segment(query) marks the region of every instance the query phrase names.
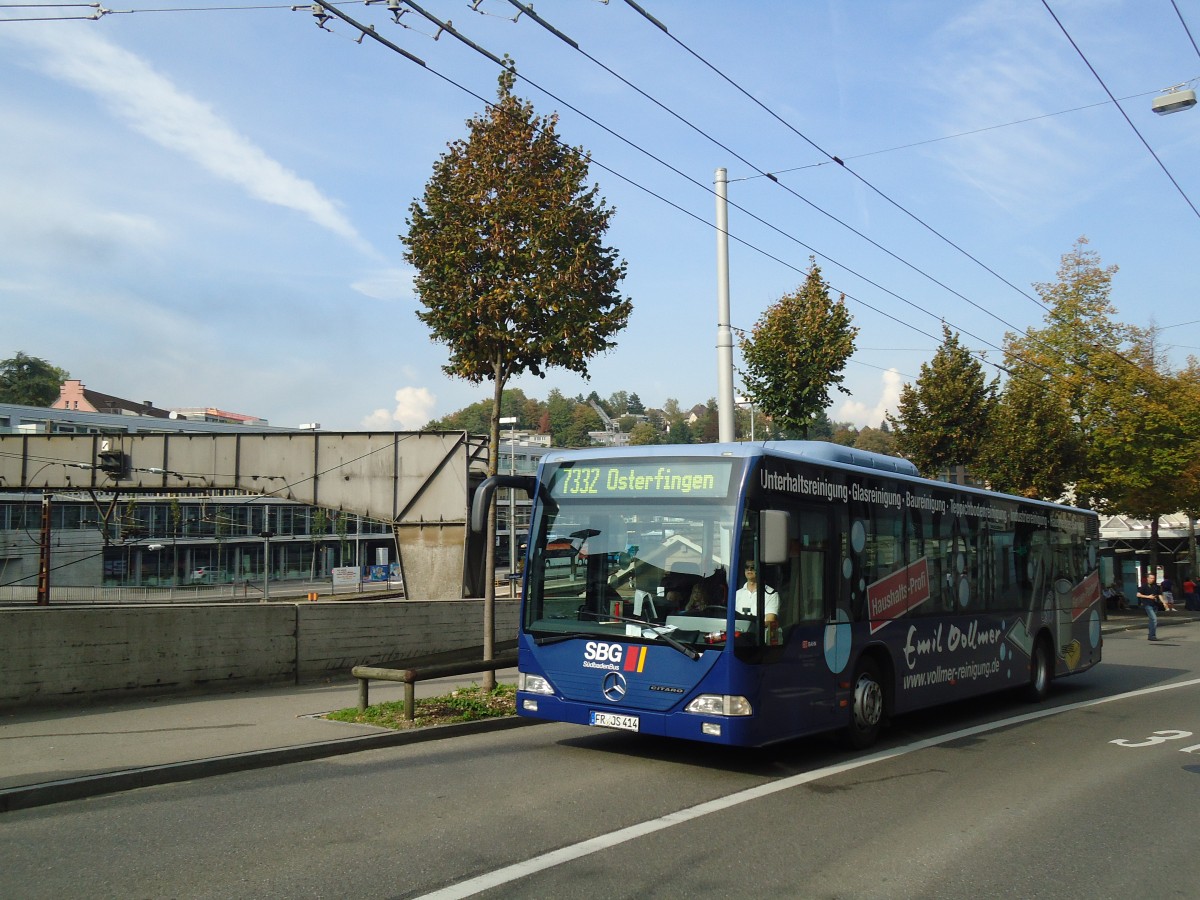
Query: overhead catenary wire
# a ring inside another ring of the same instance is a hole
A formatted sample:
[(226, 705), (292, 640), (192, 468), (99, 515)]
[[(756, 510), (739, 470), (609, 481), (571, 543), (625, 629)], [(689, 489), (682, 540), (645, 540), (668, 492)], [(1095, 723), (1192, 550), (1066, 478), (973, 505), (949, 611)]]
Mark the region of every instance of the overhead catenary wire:
[[(909, 323), (883, 312), (882, 310), (877, 309), (870, 304), (857, 297), (852, 294), (847, 294), (848, 298), (853, 300), (861, 305), (878, 313), (889, 319), (905, 325), (907, 327), (911, 328), (919, 333), (936, 341), (939, 339), (934, 336), (929, 334), (913, 326)], [(797, 242), (802, 246), (819, 256), (830, 261), (833, 265), (841, 266), (854, 275), (862, 278), (874, 287), (887, 292), (887, 289), (866, 278), (859, 273), (848, 267), (843, 266), (843, 264), (836, 260), (802, 242)], [(661, 201), (666, 202), (674, 208), (683, 211), (678, 205), (665, 200), (662, 196), (652, 191), (649, 191), (644, 187), (621, 175), (610, 168), (597, 163), (598, 166), (627, 182), (642, 190), (646, 190), (651, 196), (655, 196)], [(300, 8), (305, 8), (293, 6), (289, 7), (275, 6), (228, 6), (224, 7), (194, 7), (190, 9), (216, 10), (217, 9), (256, 9), (279, 8), (289, 8), (293, 9)], [(930, 316), (940, 321), (945, 321), (943, 317), (937, 315), (921, 307), (906, 300), (898, 295), (892, 294), (892, 295), (905, 302), (922, 313)], [(424, 62), (409, 54), (402, 48), (392, 45), (391, 48), (395, 51), (407, 56), (412, 61), (416, 61), (424, 67), (426, 67)], [(996, 344), (986, 341), (978, 336), (964, 330), (963, 333), (974, 339), (997, 349), (1001, 349)], [(743, 239), (733, 236), (740, 243), (758, 252), (763, 252), (758, 248)], [(712, 227), (710, 222), (705, 219), (687, 213), (707, 227)], [(755, 216), (747, 210), (737, 207), (757, 220), (766, 224), (765, 221)], [(180, 8), (172, 8), (174, 9), (152, 10), (143, 10), (146, 11), (184, 11)], [(785, 263), (788, 267), (797, 272), (802, 271), (794, 266)], [(782, 263), (782, 260), (768, 254), (763, 254), (777, 261)], [(711, 188), (706, 185), (701, 186), (710, 193), (712, 193)], [(1008, 327), (1020, 331), (1010, 323), (1004, 322)], [(337, 4), (324, 4), (329, 8)], [(372, 34), (372, 37), (378, 39), (377, 35)], [(964, 297), (968, 302), (972, 302), (969, 299)], [(781, 235), (787, 233), (780, 231)], [(131, 13), (136, 10), (130, 10)], [(87, 5), (92, 7), (92, 4)], [(789, 239), (794, 239), (789, 236)], [(487, 102), (485, 99), (483, 102)]]
[[(425, 70), (489, 107), (495, 104), (413, 56), (377, 33), (375, 29), (357, 22), (325, 0), (316, 0), (316, 5), (322, 6), (335, 16), (369, 37), (407, 58), (420, 64)], [(860, 278), (911, 307), (958, 331), (994, 349), (1005, 352), (1004, 348), (961, 327), (876, 283), (833, 259), (826, 256), (747, 211), (743, 210), (759, 221)], [(589, 156), (592, 164), (677, 210), (708, 228), (715, 228), (714, 224), (664, 197), (660, 194)], [(940, 344), (942, 338), (921, 329), (912, 323), (884, 311), (851, 293), (830, 285), (839, 294), (880, 315)], [(517, 72), (513, 70), (516, 75), (556, 100), (657, 161), (657, 157), (614, 132)], [(804, 270), (727, 231), (728, 237), (742, 245), (801, 275), (807, 274)], [(1009, 369), (988, 359), (985, 352), (970, 351), (984, 364), (1011, 375)], [(1016, 357), (1019, 361), (1053, 379), (1055, 374), (1032, 361)], [(561, 146), (570, 149), (561, 139), (554, 138)], [(699, 184), (688, 176), (678, 173), (694, 183)], [(713, 193), (712, 188), (702, 185), (706, 191)], [(679, 171), (664, 162), (673, 171)]]
[[(840, 157), (844, 160), (861, 159), (970, 136), (1068, 114), (1109, 105), (1113, 102), (1106, 100), (1085, 105), (968, 130), (938, 137), (925, 139), (865, 152)], [(787, 168), (774, 170), (770, 173), (776, 176), (832, 164), (832, 160), (828, 160)], [(1152, 90), (1117, 98), (1121, 101), (1143, 98), (1160, 92)], [(765, 176), (745, 176), (742, 180), (749, 180)]]
[[(519, 0), (507, 0), (511, 4), (525, 12), (536, 22), (560, 39), (565, 41), (574, 49), (590, 61), (601, 68), (646, 99), (701, 136), (729, 154), (762, 176), (767, 178), (778, 185), (787, 192), (811, 208), (849, 231), (898, 262), (960, 299), (1009, 328), (1019, 331), (1018, 327), (1009, 322), (988, 308), (974, 301), (965, 295), (941, 281), (928, 272), (891, 250), (842, 219), (818, 205), (787, 185), (781, 182), (772, 174), (749, 160), (680, 114), (645, 91), (581, 48), (578, 43), (567, 37), (535, 13), (532, 8), (527, 6)], [(835, 157), (829, 157), (840, 164), (843, 162)], [(738, 89), (748, 96), (751, 96), (739, 86)], [(544, 88), (534, 84), (539, 89), (547, 93)], [(640, 12), (645, 15), (645, 11), (637, 7)], [(411, 4), (410, 0), (403, 0), (403, 2)], [(655, 20), (659, 28), (664, 27)], [(705, 61), (712, 68), (720, 74), (721, 73)], [(815, 147), (806, 137), (804, 139)], [(754, 101), (762, 106), (760, 101)], [(1021, 291), (1024, 296), (1030, 296)], [(1005, 280), (1005, 284), (1011, 284)], [(721, 75), (728, 80), (727, 76)]]
[(1197, 218), (1200, 218), (1200, 212), (1158, 155), (1130, 118), (1096, 70), (1046, 0), (1041, 0), (1042, 4), (1098, 83), (1116, 106), (1121, 115), (1147, 151), (1152, 157)]
[[(913, 302), (878, 283), (848, 265), (824, 253), (776, 226), (736, 203), (731, 201), (730, 204), (756, 221), (774, 231), (787, 239), (796, 243), (817, 256), (839, 267), (870, 285), (922, 313), (944, 324), (948, 324), (945, 318)], [(582, 111), (554, 93), (518, 71), (513, 67), (513, 74), (558, 103), (571, 110), (614, 137), (658, 163), (693, 184), (716, 196), (713, 188), (694, 179), (671, 164)], [(904, 261), (899, 260), (924, 275), (936, 284), (945, 288), (952, 293), (994, 318), (1014, 331), (1022, 331), (1019, 327), (998, 316), (956, 291), (941, 284), (941, 282), (919, 269)], [(931, 338), (937, 343), (940, 339), (915, 327), (911, 323), (901, 320), (882, 311), (850, 293), (832, 286), (838, 292), (873, 311), (914, 330), (918, 333)], [(433, 23), (459, 39), (468, 46), (484, 54), (490, 59), (496, 61), (495, 55), (482, 50), (473, 42), (464, 38), (454, 29), (447, 27), (449, 23), (445, 23), (423, 10), (419, 11)], [(559, 31), (528, 8), (514, 0), (508, 0), (524, 12), (526, 12), (558, 37), (577, 49), (578, 45), (570, 38)], [(706, 134), (696, 126), (684, 119), (664, 105), (650, 97), (613, 71), (614, 76), (653, 101), (654, 103), (686, 123), (694, 130), (701, 134)], [(956, 330), (993, 349), (1003, 352), (1007, 352), (1004, 348), (959, 326), (953, 326)], [(599, 167), (613, 174), (617, 177), (647, 192), (661, 200), (663, 198), (617, 172), (592, 159), (592, 161)], [(731, 237), (739, 243), (765, 255), (778, 262), (783, 262), (752, 244), (727, 232), (727, 236)], [(1038, 365), (1027, 360), (1020, 360), (1046, 374), (1051, 374)], [(411, 0), (400, 0), (414, 9), (421, 9)], [(694, 215), (687, 213), (711, 228), (711, 223)], [(803, 271), (789, 264), (782, 263), (803, 275)], [(493, 105), (472, 92), (467, 91), (488, 105)], [(982, 360), (990, 365), (995, 365), (988, 361), (984, 355), (978, 354)], [(612, 72), (605, 64), (596, 62), (607, 71)], [(879, 248), (899, 259), (884, 248)], [(874, 244), (872, 240), (864, 236), (865, 239)], [(794, 193), (791, 189), (785, 187), (789, 192)], [(752, 163), (747, 162), (751, 167), (755, 168)], [(813, 204), (801, 197), (806, 203)], [(679, 209), (673, 202), (672, 207)], [(854, 233), (859, 234), (854, 229), (850, 228)], [(996, 367), (1003, 371), (1002, 367)]]
[(1022, 296), (1036, 304), (1038, 300), (997, 272), (992, 268), (899, 203), (845, 164), (845, 160), (827, 151), (713, 64), (669, 31), (661, 22), (632, 0), (625, 0), (626, 4), (651, 22), (674, 42), (786, 128), (806, 142), (815, 150), (848, 172), (864, 186), (908, 217)]
[[(945, 318), (924, 308), (878, 283), (844, 263), (830, 256), (763, 219), (747, 209), (735, 203), (731, 203), (735, 208), (784, 237), (796, 243), (812, 253), (852, 274), (870, 285), (938, 321), (945, 322)], [(600, 122), (513, 68), (514, 75), (541, 92), (610, 134), (686, 180), (715, 196), (713, 188), (698, 181), (636, 143)], [(479, 53), (509, 69), (508, 63), (503, 63), (493, 54), (484, 50), (445, 23), (423, 10), (410, 0), (401, 1), (419, 11), (429, 20)], [(682, 211), (708, 227), (713, 227), (711, 223), (669, 201), (658, 194), (591, 158), (594, 164), (619, 178)], [(937, 341), (936, 337), (915, 327), (910, 323), (890, 315), (847, 292), (838, 290), (844, 295), (873, 311)], [(803, 275), (803, 270), (789, 264), (734, 235), (726, 234), (742, 245), (761, 253)], [(959, 326), (957, 330), (996, 350), (1003, 351), (1002, 347)], [(451, 81), (454, 84), (489, 106), (493, 104), (471, 91)], [(345, 20), (361, 30), (365, 27), (343, 15), (339, 14)], [(1019, 330), (1017, 326), (989, 313), (1011, 329)], [(986, 312), (982, 307), (967, 298), (963, 297), (969, 303)], [(561, 36), (569, 43), (575, 43), (569, 38)], [(558, 34), (557, 30), (546, 24)], [(936, 283), (940, 283), (928, 276)]]
[[(889, 250), (832, 214), (813, 203), (782, 183), (772, 174), (764, 171), (724, 145), (691, 122), (632, 83), (603, 63), (581, 49), (577, 42), (567, 36), (534, 12), (532, 8), (516, 0), (507, 1), (524, 13), (588, 59), (684, 124), (719, 147), (731, 153), (735, 157), (759, 173), (761, 177), (766, 177), (773, 181), (814, 209), (842, 225), (858, 236), (898, 261), (927, 278), (931, 281), (1007, 327), (1015, 333), (1024, 333), (1038, 343), (1044, 343), (1037, 337), (1029, 334), (1027, 329), (1022, 329), (990, 310), (945, 284), (933, 276)], [(730, 202), (731, 205), (790, 240), (794, 241), (819, 256), (835, 264), (874, 287), (898, 299), (921, 312), (948, 324), (945, 319), (893, 292), (846, 265), (813, 248), (807, 244), (764, 220), (735, 203)], [(614, 136), (649, 156), (657, 161), (663, 162), (643, 148), (603, 125), (535, 82), (519, 73), (515, 73), (519, 77), (548, 96), (576, 112)], [(1008, 354), (1011, 350), (1002, 347), (959, 326), (954, 326), (956, 330), (992, 348)], [(629, 3), (634, 7), (644, 16), (648, 17), (658, 28), (669, 34), (665, 26), (635, 3)], [(749, 97), (751, 95), (726, 77), (710, 63), (697, 55), (698, 58)], [(1044, 368), (1014, 354), (1016, 359), (1044, 373), (1049, 374)], [(1034, 301), (1039, 309), (1043, 308), (1041, 302), (1036, 300), (1024, 292), (1017, 289), (1023, 295)], [(668, 164), (663, 163), (671, 169), (694, 183), (698, 183)], [(995, 366), (1000, 371), (1013, 375), (1010, 370), (1002, 366)], [(815, 147), (817, 146), (802, 134), (795, 132)], [(844, 165), (843, 160), (830, 156), (832, 160)], [(1083, 366), (1090, 374), (1097, 374), (1089, 367)], [(412, 6), (411, 0), (400, 0)], [(755, 98), (751, 97), (759, 106), (763, 105)], [(991, 271), (986, 265), (979, 263), (984, 268)], [(703, 186), (711, 193), (713, 189)], [(1000, 276), (996, 275), (1003, 281), (1008, 282)], [(854, 298), (858, 302), (863, 303), (858, 298)], [(691, 49), (684, 47), (695, 55)], [(863, 179), (855, 173), (856, 178)], [(878, 189), (871, 187), (878, 193)]]
[[(945, 318), (934, 313), (882, 286), (846, 265), (819, 251), (736, 204), (731, 204), (756, 220), (815, 254), (825, 259), (920, 312), (940, 322), (948, 324)], [(579, 110), (561, 98), (512, 69), (515, 75), (594, 124), (710, 193), (714, 193), (712, 188), (697, 181), (663, 160)], [(589, 156), (592, 164), (690, 217), (708, 228), (714, 227), (712, 223)], [(367, 36), (402, 54), (407, 58), (412, 56), (380, 35), (372, 28), (356, 21), (323, 0), (317, 0), (317, 4), (323, 7)], [(878, 308), (853, 294), (830, 285), (839, 293), (878, 314), (939, 343), (940, 338)], [(731, 233), (726, 233), (731, 239), (802, 275), (806, 274), (804, 270)], [(470, 89), (432, 68), (422, 61), (421, 65), (426, 70), (491, 108), (494, 104)], [(1004, 348), (959, 326), (954, 326), (957, 331), (1002, 352)], [(426, 17), (439, 26), (446, 24), (426, 13)], [(981, 356), (981, 361), (994, 366), (986, 357)], [(495, 54), (486, 53), (489, 59), (496, 60)], [(457, 31), (446, 30), (457, 38)], [(473, 42), (466, 42), (475, 49)], [(1039, 369), (1035, 363), (1027, 363)]]
[[(719, 76), (738, 91), (811, 146), (816, 150), (827, 157), (828, 160), (836, 163), (850, 173), (865, 186), (892, 205), (957, 250), (981, 267), (1034, 303), (1041, 309), (1043, 308), (1041, 302), (1023, 290), (1017, 287), (967, 251), (926, 223), (921, 219), (891, 198), (846, 165), (844, 160), (831, 154), (776, 113), (750, 92), (743, 87), (702, 56), (672, 34), (668, 28), (660, 21), (649, 13), (634, 0), (625, 0), (627, 5), (649, 21), (658, 29), (668, 36), (674, 42)], [(934, 279), (926, 273), (922, 272), (935, 283), (963, 299), (981, 311), (1004, 324), (1010, 328), (1015, 332), (1025, 332), (1027, 336), (1032, 337), (1028, 332), (1013, 325), (991, 311), (980, 306), (970, 299), (948, 287), (936, 279)], [(1115, 97), (1105, 86), (1105, 90), (1109, 97), (1110, 102), (1114, 104), (1133, 128), (1133, 125)], [(1188, 203), (1191, 205), (1190, 199), (1186, 196), (1162, 163), (1159, 159), (1159, 163)], [(774, 182), (782, 186), (782, 184), (775, 175), (760, 171), (760, 175), (767, 177)], [(1157, 156), (1143, 138), (1143, 142), (1157, 161)], [(1114, 354), (1122, 361), (1127, 363), (1131, 362), (1119, 353)], [(1082, 367), (1091, 374), (1097, 374), (1088, 366)], [(519, 7), (521, 4), (516, 0), (509, 0), (507, 1)], [(965, 331), (961, 332), (979, 340), (979, 338)], [(1011, 372), (1003, 367), (998, 367), (1003, 371), (1011, 375)], [(628, 84), (624, 79), (617, 75), (619, 79)], [(603, 67), (610, 72), (602, 63), (598, 63)], [(873, 244), (875, 243), (868, 238), (865, 238)], [(885, 249), (884, 252), (889, 252), (889, 255), (895, 256)], [(1039, 343), (1041, 343), (1040, 339), (1034, 338)], [(1134, 128), (1140, 138), (1140, 133)], [(1043, 4), (1046, 5), (1046, 0), (1043, 0)], [(991, 346), (995, 345), (985, 341)], [(908, 264), (905, 260), (899, 260)], [(1050, 10), (1048, 4), (1046, 9)], [(1086, 57), (1083, 61), (1087, 62)], [(1065, 35), (1067, 32), (1063, 29)], [(1081, 56), (1083, 52), (1079, 51)], [(1194, 205), (1192, 210), (1195, 211)], [(1090, 69), (1090, 63), (1088, 63)]]
[(1170, 0), (1172, 6), (1190, 42), (1198, 56), (1200, 56), (1200, 47), (1192, 33), (1177, 4), (1176, 0)]

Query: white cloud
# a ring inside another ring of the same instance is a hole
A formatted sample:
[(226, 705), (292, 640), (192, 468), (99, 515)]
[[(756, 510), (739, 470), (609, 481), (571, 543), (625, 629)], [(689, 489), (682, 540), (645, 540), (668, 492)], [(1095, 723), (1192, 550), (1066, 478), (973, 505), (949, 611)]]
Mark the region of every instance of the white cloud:
[(942, 49), (925, 67), (927, 95), (935, 100), (942, 123), (934, 128), (950, 135), (998, 123), (997, 109), (1007, 121), (1038, 118), (1015, 127), (992, 130), (939, 145), (930, 149), (955, 176), (1013, 215), (1046, 217), (1061, 206), (1077, 203), (1095, 180), (1088, 136), (1078, 129), (1088, 121), (1087, 116), (1043, 118), (1044, 113), (1063, 108), (1063, 96), (1098, 100), (1096, 88), (1086, 80), (1074, 54), (1054, 53), (1062, 38), (1041, 11), (1012, 0), (996, 0), (962, 8), (935, 36), (935, 45)]
[(334, 201), (324, 196), (313, 183), (296, 175), (226, 123), (209, 105), (184, 92), (139, 57), (95, 35), (61, 29), (28, 28), (18, 36), (39, 50), (39, 63), (53, 77), (91, 93), (131, 127), (153, 141), (188, 158), (213, 175), (244, 190), (252, 198), (300, 212), (373, 258), (379, 255), (359, 234)]
[(353, 290), (373, 299), (387, 301), (410, 300), (414, 294), (413, 282), (414, 274), (411, 269), (401, 268), (390, 268), (371, 272), (350, 284)]
[(417, 430), (429, 421), (436, 403), (436, 397), (425, 387), (405, 387), (397, 390), (395, 394), (396, 406), (391, 413), (381, 408), (374, 411), (362, 421), (362, 427), (367, 430), (395, 430), (398, 425), (400, 430)]
[(904, 378), (894, 369), (890, 369), (882, 374), (881, 393), (876, 403), (870, 405), (854, 398), (850, 398), (843, 402), (831, 417), (834, 421), (849, 422), (859, 428), (867, 427), (878, 428), (886, 413), (897, 408)]

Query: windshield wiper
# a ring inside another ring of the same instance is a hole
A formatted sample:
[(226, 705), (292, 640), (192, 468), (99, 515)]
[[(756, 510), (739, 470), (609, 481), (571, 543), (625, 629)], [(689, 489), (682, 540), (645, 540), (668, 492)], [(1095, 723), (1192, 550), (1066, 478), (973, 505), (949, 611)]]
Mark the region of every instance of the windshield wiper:
[(602, 616), (607, 619), (625, 623), (631, 623), (651, 630), (669, 646), (693, 660), (697, 660), (702, 656), (699, 652), (685, 645), (672, 637), (666, 627), (642, 620), (613, 615), (606, 613), (599, 613), (589, 610), (583, 610), (581, 614), (591, 615), (598, 618)]
[(552, 635), (541, 637), (535, 637), (534, 642), (539, 646), (544, 646), (582, 637), (595, 637), (594, 633), (576, 632), (568, 632), (564, 633), (557, 633)]

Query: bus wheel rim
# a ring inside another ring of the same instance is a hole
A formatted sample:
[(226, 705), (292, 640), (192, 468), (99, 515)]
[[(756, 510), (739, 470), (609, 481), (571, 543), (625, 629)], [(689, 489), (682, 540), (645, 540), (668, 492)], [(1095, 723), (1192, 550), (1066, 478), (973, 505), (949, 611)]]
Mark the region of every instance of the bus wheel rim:
[(857, 723), (861, 727), (872, 727), (879, 723), (882, 716), (883, 700), (882, 688), (878, 682), (869, 677), (863, 677), (857, 682), (855, 693), (854, 712)]

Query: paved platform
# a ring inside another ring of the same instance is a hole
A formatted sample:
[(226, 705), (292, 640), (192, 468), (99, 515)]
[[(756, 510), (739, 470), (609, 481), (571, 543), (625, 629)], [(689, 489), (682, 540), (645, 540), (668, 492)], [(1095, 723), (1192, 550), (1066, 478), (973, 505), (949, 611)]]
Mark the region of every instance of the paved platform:
[[(344, 754), (369, 749), (531, 724), (531, 720), (511, 718), (403, 732), (369, 726), (344, 724), (320, 718), (321, 713), (357, 705), (357, 681), (348, 678), (335, 684), (268, 688), (241, 692), (134, 700), (81, 707), (23, 710), (0, 714), (0, 812), (216, 774)], [(1110, 612), (1102, 630), (1107, 634), (1128, 630), (1145, 630), (1147, 620), (1141, 610)], [(445, 694), (455, 686), (479, 682), (480, 674), (417, 683), (417, 697)], [(403, 685), (377, 681), (370, 684), (371, 703), (403, 699)], [(1160, 629), (1200, 620), (1200, 612), (1159, 614)], [(516, 669), (498, 671), (500, 681), (515, 682)]]
[[(134, 788), (381, 747), (525, 724), (529, 720), (501, 719), (409, 731), (335, 722), (319, 716), (328, 711), (357, 706), (358, 681), (347, 679), (336, 684), (271, 688), (194, 696), (141, 699), (88, 706), (10, 711), (0, 715), (0, 812)], [(417, 697), (438, 696), (457, 686), (480, 682), (480, 674), (418, 682)], [(371, 681), (370, 703), (403, 700), (403, 684)], [(516, 669), (498, 670), (499, 681), (516, 682)]]

